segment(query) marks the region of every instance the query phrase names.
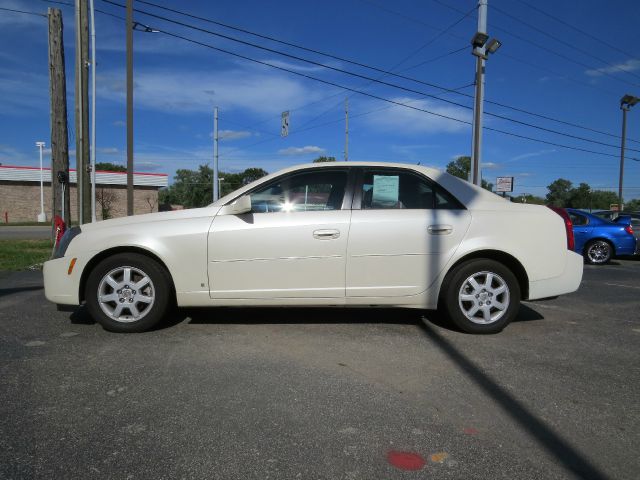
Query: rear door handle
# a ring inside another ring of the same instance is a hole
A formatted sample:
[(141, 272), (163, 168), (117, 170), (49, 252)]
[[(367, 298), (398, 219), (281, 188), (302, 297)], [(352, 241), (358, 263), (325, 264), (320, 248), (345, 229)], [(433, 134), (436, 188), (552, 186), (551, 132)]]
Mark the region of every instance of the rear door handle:
[(321, 229), (319, 230), (315, 230), (313, 233), (313, 238), (321, 240), (336, 239), (340, 237), (340, 231), (335, 229)]
[(434, 235), (447, 235), (452, 233), (453, 229), (454, 228), (450, 225), (430, 225), (427, 229), (429, 234)]

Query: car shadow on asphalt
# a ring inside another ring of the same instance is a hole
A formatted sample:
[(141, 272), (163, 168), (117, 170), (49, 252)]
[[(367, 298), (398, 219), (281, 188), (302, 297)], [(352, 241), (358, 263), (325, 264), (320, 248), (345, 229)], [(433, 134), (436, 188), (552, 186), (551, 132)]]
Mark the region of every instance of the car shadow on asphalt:
[(480, 389), (486, 395), (493, 400), (498, 407), (527, 433), (551, 456), (555, 458), (559, 464), (578, 478), (594, 480), (604, 479), (608, 477), (591, 463), (587, 457), (571, 445), (542, 420), (535, 416), (531, 411), (509, 392), (499, 385), (497, 381), (487, 374), (472, 361), (465, 354), (428, 322), (422, 322), (421, 327), (424, 334), (437, 348), (450, 359), (452, 363)]
[[(166, 323), (165, 327), (175, 325), (180, 322), (187, 316), (190, 324), (350, 324), (367, 323), (421, 325), (424, 319), (442, 328), (454, 331), (459, 331), (443, 317), (438, 311), (400, 308), (353, 308), (337, 307), (333, 308), (287, 307), (217, 307), (213, 308), (194, 308), (184, 309), (176, 317), (177, 322), (171, 318)], [(545, 319), (540, 313), (523, 303), (514, 322), (527, 322)]]
[[(178, 308), (168, 314), (164, 321), (149, 331), (155, 331), (170, 328), (184, 322), (195, 325), (202, 324), (293, 324), (383, 324), (422, 325), (424, 319), (442, 328), (453, 331), (459, 331), (442, 316), (438, 311), (400, 308), (351, 308), (337, 307), (333, 308), (293, 307), (212, 307), (204, 308)], [(85, 305), (73, 309), (69, 317), (73, 325), (93, 325), (97, 323), (90, 315)], [(542, 315), (526, 305), (522, 305), (514, 322), (525, 322), (545, 319)]]
[(44, 288), (43, 285), (37, 285), (33, 286), (25, 286), (10, 288), (0, 288), (0, 297), (14, 294), (28, 291), (41, 290)]

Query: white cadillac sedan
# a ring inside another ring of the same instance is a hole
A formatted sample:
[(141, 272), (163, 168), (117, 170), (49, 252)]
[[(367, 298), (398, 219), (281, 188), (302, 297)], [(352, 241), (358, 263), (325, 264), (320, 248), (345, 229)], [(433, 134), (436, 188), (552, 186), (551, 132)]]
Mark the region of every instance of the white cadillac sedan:
[(539, 299), (577, 291), (582, 278), (583, 258), (568, 247), (572, 239), (571, 225), (547, 207), (512, 203), (441, 171), (414, 165), (352, 162), (303, 165), (282, 170), (250, 184), (203, 208), (127, 217), (74, 227), (65, 233), (52, 259), (44, 264), (45, 297), (60, 306), (85, 304), (92, 317), (110, 331), (139, 332), (155, 326), (172, 307), (237, 306), (357, 306), (441, 309), (456, 326), (469, 333), (491, 333), (501, 331), (517, 314), (521, 299)]

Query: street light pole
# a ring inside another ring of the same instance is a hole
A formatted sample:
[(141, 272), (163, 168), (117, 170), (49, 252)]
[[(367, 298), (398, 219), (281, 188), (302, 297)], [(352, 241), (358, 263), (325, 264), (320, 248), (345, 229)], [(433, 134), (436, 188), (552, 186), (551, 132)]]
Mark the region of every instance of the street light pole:
[(46, 222), (46, 215), (44, 211), (44, 203), (43, 180), (43, 149), (45, 145), (45, 142), (36, 142), (36, 146), (39, 147), (40, 169), (40, 197), (41, 211), (37, 218), (38, 222)]
[(626, 136), (626, 128), (627, 112), (640, 101), (640, 98), (627, 94), (620, 99), (620, 107), (623, 113), (622, 126), (621, 149), (619, 180), (619, 190), (618, 195), (619, 207), (619, 211), (623, 211), (623, 188), (624, 166)]
[[(482, 122), (484, 91), (484, 80), (486, 53), (484, 44), (488, 38), (486, 31), (487, 15), (487, 0), (478, 0), (478, 25), (476, 35), (472, 41), (472, 45), (474, 46), (473, 53), (476, 57), (475, 88), (474, 114), (472, 136), (471, 177), (471, 182), (476, 185), (480, 185), (479, 176), (481, 157), (482, 133)], [(480, 38), (484, 38), (484, 42), (480, 43)]]
[(91, 185), (91, 221), (96, 223), (96, 181), (95, 174), (96, 152), (96, 64), (95, 37), (95, 19), (94, 0), (89, 0), (90, 10), (90, 27), (91, 31), (90, 35), (91, 41), (91, 92), (91, 130), (90, 153)]
[(474, 116), (473, 120), (472, 135), (471, 178), (471, 182), (476, 185), (481, 185), (481, 160), (482, 138), (482, 125), (485, 79), (485, 63), (489, 54), (495, 53), (501, 45), (501, 42), (494, 38), (490, 40), (487, 32), (487, 18), (488, 0), (478, 0), (478, 24), (477, 31), (471, 41), (473, 48), (472, 53), (476, 58), (475, 87)]
[(215, 107), (214, 112), (214, 148), (213, 171), (213, 201), (215, 202), (219, 199), (218, 164), (218, 143), (219, 139), (218, 134), (218, 107)]
[(133, 140), (133, 31), (134, 27), (133, 18), (133, 0), (127, 0), (126, 7), (126, 94), (127, 152), (127, 215), (130, 216), (134, 214), (134, 184), (133, 177), (134, 163)]

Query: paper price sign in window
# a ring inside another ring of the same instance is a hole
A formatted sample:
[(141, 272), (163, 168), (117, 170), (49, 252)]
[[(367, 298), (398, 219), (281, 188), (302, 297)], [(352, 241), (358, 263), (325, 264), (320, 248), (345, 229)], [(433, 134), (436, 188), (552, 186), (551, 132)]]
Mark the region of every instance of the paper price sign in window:
[(399, 200), (399, 176), (379, 175), (373, 175), (373, 182), (372, 206), (383, 207), (395, 206)]

